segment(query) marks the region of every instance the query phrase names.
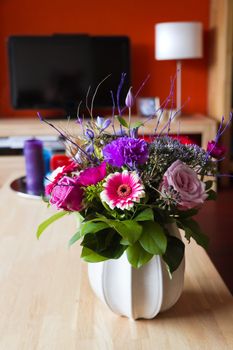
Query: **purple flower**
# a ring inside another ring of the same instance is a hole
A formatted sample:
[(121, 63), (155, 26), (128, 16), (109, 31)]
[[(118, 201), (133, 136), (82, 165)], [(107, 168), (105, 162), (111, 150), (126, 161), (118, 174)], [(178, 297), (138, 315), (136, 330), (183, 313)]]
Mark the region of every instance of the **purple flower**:
[(207, 145), (207, 152), (214, 158), (219, 159), (223, 157), (225, 155), (226, 151), (226, 147), (218, 145), (217, 145), (215, 141), (209, 141)]
[(98, 128), (102, 131), (103, 131), (111, 124), (111, 120), (109, 119), (105, 119), (101, 117), (97, 116), (97, 119), (96, 124)]
[(96, 184), (105, 178), (106, 174), (106, 162), (104, 162), (99, 165), (100, 166), (88, 168), (86, 169), (79, 175), (78, 182), (83, 186), (95, 185)]
[(87, 129), (85, 133), (85, 136), (89, 139), (91, 140), (94, 139), (94, 133), (91, 129)]
[(113, 166), (120, 167), (124, 165), (129, 165), (127, 166), (133, 167), (136, 165), (143, 165), (147, 161), (149, 154), (147, 143), (141, 139), (136, 139), (128, 137), (120, 137), (104, 147), (103, 152), (104, 158), (109, 164)]
[(85, 152), (86, 150), (87, 154), (92, 155), (94, 151), (94, 147), (93, 143), (91, 143), (86, 147)]
[(129, 108), (131, 108), (133, 106), (134, 100), (133, 95), (131, 91), (132, 87), (131, 89), (131, 86), (127, 94), (125, 101), (126, 106)]

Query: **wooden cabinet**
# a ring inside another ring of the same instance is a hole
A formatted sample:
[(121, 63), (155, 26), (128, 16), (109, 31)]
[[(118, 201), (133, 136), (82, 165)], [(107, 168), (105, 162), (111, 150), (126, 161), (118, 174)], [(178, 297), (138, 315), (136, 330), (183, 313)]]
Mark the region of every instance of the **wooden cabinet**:
[[(224, 114), (225, 119), (225, 123), (229, 120), (229, 116), (232, 109), (232, 89), (233, 81), (232, 77), (233, 55), (233, 0), (210, 0), (210, 21), (209, 44), (210, 44), (209, 51), (209, 70), (208, 93), (208, 115), (220, 121)], [(222, 137), (222, 143), (230, 150), (233, 136), (232, 131), (232, 125)], [(226, 157), (225, 161), (222, 163), (221, 172), (225, 173), (229, 173), (231, 166), (230, 160), (232, 149)], [(224, 178), (223, 183), (227, 184), (229, 179)]]
[[(214, 119), (198, 114), (197, 115), (176, 117), (170, 126), (170, 134), (191, 135), (201, 135), (201, 147), (206, 148), (208, 141), (214, 139), (217, 131), (217, 123)], [(24, 136), (28, 135), (32, 136), (49, 135), (59, 135), (55, 130), (44, 123), (39, 121), (37, 118), (33, 119), (8, 119), (0, 119), (0, 137), (17, 136)], [(73, 120), (68, 121), (66, 120), (53, 120), (54, 125), (58, 126), (60, 129), (65, 130), (70, 134), (78, 136), (81, 132), (80, 126)], [(150, 135), (154, 133), (157, 119), (146, 122), (144, 127), (140, 128), (140, 134)], [(158, 129), (158, 133), (167, 125), (167, 120), (165, 117), (161, 122)], [(141, 118), (134, 116), (131, 122), (143, 121), (143, 118)]]
[(232, 108), (232, 74), (233, 52), (233, 0), (210, 0), (210, 13), (209, 52), (209, 70), (208, 103), (208, 114), (216, 119), (220, 121), (223, 114), (228, 121), (230, 111)]

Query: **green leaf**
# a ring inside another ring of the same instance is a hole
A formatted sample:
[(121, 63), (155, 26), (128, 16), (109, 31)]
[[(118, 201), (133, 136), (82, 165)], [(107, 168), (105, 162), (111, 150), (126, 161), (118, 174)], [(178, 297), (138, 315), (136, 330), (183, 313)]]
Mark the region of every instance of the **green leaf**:
[(70, 246), (75, 243), (75, 242), (81, 238), (81, 234), (80, 229), (79, 231), (75, 233), (69, 241), (69, 246)]
[(65, 211), (61, 211), (53, 215), (49, 218), (40, 224), (37, 230), (37, 233), (36, 233), (38, 240), (39, 238), (46, 228), (51, 224), (65, 215), (66, 215), (70, 212)]
[(133, 220), (126, 220), (122, 221), (116, 220), (107, 219), (107, 218), (103, 216), (93, 219), (92, 221), (96, 222), (97, 221), (101, 221), (105, 222), (108, 226), (115, 230), (124, 240), (126, 242), (127, 240), (128, 244), (134, 244), (140, 237), (142, 233), (142, 226), (137, 222)]
[(128, 260), (133, 267), (138, 268), (139, 268), (148, 262), (153, 256), (153, 255), (144, 250), (144, 248), (138, 243), (140, 242), (137, 242), (133, 245), (128, 247), (126, 251)]
[(120, 241), (120, 244), (123, 245), (129, 246), (129, 244), (128, 240), (126, 240), (122, 238)]
[(217, 198), (217, 194), (214, 190), (210, 190), (207, 192), (208, 196), (207, 200), (216, 200)]
[(112, 210), (108, 205), (106, 202), (101, 202), (104, 208), (110, 213), (112, 212)]
[(209, 180), (205, 182), (205, 191), (207, 191), (212, 188), (213, 184), (213, 181)]
[(125, 127), (128, 128), (129, 128), (128, 124), (124, 118), (120, 116), (117, 116), (117, 118), (120, 124)]
[(167, 248), (165, 254), (162, 256), (164, 261), (165, 261), (169, 268), (169, 272), (172, 273), (178, 268), (183, 258), (184, 254), (185, 246), (183, 242), (181, 240), (176, 237), (172, 236), (168, 236), (167, 239)]
[(75, 212), (76, 216), (77, 223), (77, 227), (80, 227), (82, 222), (84, 221), (84, 218), (79, 212)]
[(163, 229), (161, 225), (160, 226), (157, 222), (151, 221), (146, 221), (142, 223), (143, 227), (143, 231), (141, 236), (139, 240), (140, 243), (145, 250), (151, 254), (155, 254), (162, 255), (165, 253), (167, 244), (167, 239)]
[(107, 260), (108, 258), (102, 256), (85, 247), (84, 246), (82, 250), (81, 257), (82, 257), (84, 261), (91, 263), (99, 262)]
[(142, 226), (135, 221), (131, 220), (118, 221), (116, 220), (109, 220), (109, 225), (117, 231), (124, 240), (129, 242), (129, 244), (134, 244), (140, 237), (142, 233)]
[(178, 213), (179, 217), (183, 219), (183, 218), (187, 218), (195, 216), (198, 212), (198, 209), (188, 209), (190, 210), (183, 211), (179, 211)]
[(132, 125), (133, 130), (134, 128), (137, 129), (144, 125), (144, 123), (139, 121), (135, 123)]
[(105, 229), (109, 227), (109, 225), (107, 223), (103, 222), (96, 222), (88, 221), (81, 225), (80, 232), (81, 236), (85, 236), (86, 234), (91, 233), (93, 234), (97, 232)]
[(109, 228), (98, 232), (94, 234), (90, 233), (85, 235), (81, 244), (83, 246), (106, 258), (111, 258), (115, 259), (120, 257), (126, 248), (126, 246), (121, 245), (120, 242), (121, 238), (113, 229)]
[(209, 240), (207, 236), (202, 232), (200, 227), (198, 223), (192, 219), (190, 218), (188, 219), (184, 219), (177, 222), (179, 227), (185, 231), (185, 236), (188, 241), (190, 241), (191, 236), (196, 242), (198, 244), (204, 248), (207, 249)]
[(134, 219), (136, 221), (153, 221), (154, 219), (154, 214), (152, 209), (150, 208), (148, 208), (146, 209), (137, 215)]

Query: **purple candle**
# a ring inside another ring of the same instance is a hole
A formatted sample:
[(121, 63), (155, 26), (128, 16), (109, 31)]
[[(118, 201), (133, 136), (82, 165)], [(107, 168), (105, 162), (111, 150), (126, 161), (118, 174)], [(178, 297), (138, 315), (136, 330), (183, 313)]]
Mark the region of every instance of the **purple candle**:
[(40, 195), (44, 193), (44, 187), (43, 183), (44, 179), (44, 172), (43, 149), (43, 143), (39, 140), (34, 139), (30, 139), (25, 141), (24, 146), (24, 151), (26, 171), (26, 176), (27, 192), (36, 195)]

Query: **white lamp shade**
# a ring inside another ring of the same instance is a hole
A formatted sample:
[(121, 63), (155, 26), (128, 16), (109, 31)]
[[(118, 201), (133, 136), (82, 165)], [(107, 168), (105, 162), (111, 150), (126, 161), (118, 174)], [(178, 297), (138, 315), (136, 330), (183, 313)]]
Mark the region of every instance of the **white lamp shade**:
[(168, 22), (166, 23), (160, 23), (155, 25), (155, 39), (156, 43), (155, 48), (155, 58), (158, 60), (169, 60), (176, 59), (174, 60), (197, 58), (201, 58), (203, 54), (203, 48), (202, 23), (198, 22)]

